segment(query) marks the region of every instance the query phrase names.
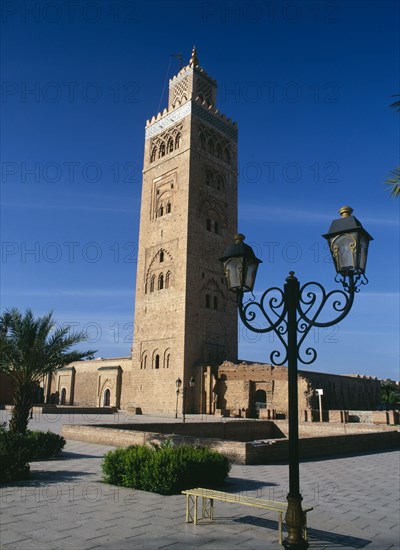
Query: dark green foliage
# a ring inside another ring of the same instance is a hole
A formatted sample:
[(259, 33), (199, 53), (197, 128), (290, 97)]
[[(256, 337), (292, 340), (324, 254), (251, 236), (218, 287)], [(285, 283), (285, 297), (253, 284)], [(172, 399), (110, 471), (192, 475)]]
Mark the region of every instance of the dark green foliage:
[(394, 405), (400, 402), (400, 389), (396, 382), (389, 380), (381, 380), (381, 402), (390, 405)]
[(153, 448), (142, 446), (135, 446), (108, 452), (105, 456), (102, 466), (105, 482), (126, 487), (163, 494), (176, 494), (185, 489), (196, 487), (215, 487), (223, 484), (230, 470), (229, 459), (217, 452), (204, 447), (183, 445), (182, 446)]
[(0, 482), (5, 482), (26, 479), (29, 475), (30, 468), (29, 462), (37, 460), (41, 460), (53, 457), (59, 454), (66, 443), (64, 438), (51, 432), (28, 431), (24, 434), (16, 433), (6, 429), (4, 425), (0, 425)]
[(52, 432), (33, 431), (27, 430), (26, 435), (28, 446), (30, 450), (30, 459), (31, 461), (47, 459), (59, 455), (66, 443), (65, 439), (61, 436)]
[(24, 479), (28, 477), (30, 468), (29, 463), (31, 453), (30, 448), (27, 444), (25, 435), (20, 434), (7, 431), (3, 427), (0, 431), (0, 462), (1, 466), (0, 471), (0, 482), (5, 482)]
[(12, 432), (25, 433), (29, 422), (29, 413), (33, 405), (35, 390), (40, 380), (68, 364), (91, 357), (96, 350), (81, 352), (71, 350), (72, 347), (81, 342), (87, 340), (87, 335), (83, 332), (72, 334), (69, 326), (58, 327), (51, 313), (41, 317), (35, 318), (31, 310), (27, 309), (24, 315), (14, 307), (0, 315), (0, 371), (8, 376), (13, 385), (13, 409), (9, 427)]

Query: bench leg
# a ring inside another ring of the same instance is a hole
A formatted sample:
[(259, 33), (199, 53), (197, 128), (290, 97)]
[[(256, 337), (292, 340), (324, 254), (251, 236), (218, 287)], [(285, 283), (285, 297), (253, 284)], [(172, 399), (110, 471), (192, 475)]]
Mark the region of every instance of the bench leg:
[(305, 524), (303, 528), (303, 532), (304, 540), (307, 541), (307, 514), (305, 511), (304, 515), (305, 519)]
[(194, 505), (194, 501), (192, 496), (187, 494), (186, 497), (186, 523), (190, 523), (194, 521), (193, 513)]
[(202, 497), (202, 518), (206, 518), (207, 517), (212, 520), (213, 518), (213, 501), (214, 499), (207, 497)]
[(278, 540), (280, 545), (282, 545), (282, 512), (278, 512)]
[(194, 521), (193, 521), (196, 526), (197, 523), (197, 502), (198, 498), (196, 495), (194, 498)]
[[(186, 497), (186, 523), (192, 523), (197, 524), (197, 503), (198, 497), (187, 494)], [(204, 513), (203, 516), (204, 518)]]

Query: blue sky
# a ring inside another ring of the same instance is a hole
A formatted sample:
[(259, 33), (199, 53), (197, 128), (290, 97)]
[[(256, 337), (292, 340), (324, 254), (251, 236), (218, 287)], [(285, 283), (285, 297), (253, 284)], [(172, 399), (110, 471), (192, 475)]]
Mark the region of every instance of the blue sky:
[[(327, 231), (339, 208), (348, 203), (375, 240), (371, 243), (367, 271), (369, 285), (362, 288), (348, 317), (337, 327), (313, 332), (308, 342), (318, 350), (318, 359), (310, 369), (336, 373), (357, 373), (399, 379), (399, 201), (390, 198), (383, 182), (399, 161), (399, 114), (388, 107), (400, 91), (398, 47), (399, 4), (395, 1), (255, 2), (150, 2), (94, 0), (90, 2), (2, 2), (1, 239), (1, 307), (32, 308), (38, 316), (53, 308), (57, 320), (87, 331), (100, 357), (129, 355), (132, 337), (140, 197), (145, 121), (167, 105), (167, 78), (179, 71), (179, 62), (169, 54), (182, 53), (185, 65), (196, 43), (200, 63), (218, 82), (218, 108), (239, 123), (239, 227), (264, 263), (260, 269), (256, 293), (270, 286), (281, 285), (291, 269), (303, 283), (314, 279), (334, 289), (334, 271), (321, 235)], [(261, 337), (239, 328), (240, 358), (267, 361), (274, 344), (268, 336)]]

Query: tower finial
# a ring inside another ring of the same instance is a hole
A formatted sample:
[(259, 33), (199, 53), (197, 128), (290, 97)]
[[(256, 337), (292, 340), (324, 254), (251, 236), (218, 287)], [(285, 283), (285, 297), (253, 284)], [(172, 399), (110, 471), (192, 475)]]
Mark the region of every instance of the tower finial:
[(199, 65), (199, 63), (195, 46), (193, 46), (192, 54), (189, 62), (189, 66), (192, 67), (192, 66), (195, 67)]

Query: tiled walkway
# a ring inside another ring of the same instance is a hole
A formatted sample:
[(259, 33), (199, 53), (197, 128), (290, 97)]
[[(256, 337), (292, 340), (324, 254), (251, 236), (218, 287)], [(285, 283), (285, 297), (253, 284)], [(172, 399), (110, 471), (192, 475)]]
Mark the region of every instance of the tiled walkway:
[[(62, 456), (56, 460), (31, 463), (32, 480), (16, 483), (1, 487), (1, 526), (0, 539), (1, 549), (18, 550), (84, 550), (95, 549), (120, 550), (169, 548), (174, 549), (202, 548), (207, 549), (224, 549), (241, 548), (250, 550), (279, 548), (277, 517), (271, 512), (231, 504), (216, 502), (215, 522), (195, 526), (185, 524), (185, 496), (163, 496), (105, 485), (101, 481), (101, 458), (110, 447), (73, 441), (68, 441)], [(304, 503), (315, 508), (308, 516), (310, 548), (321, 550), (336, 549), (399, 550), (399, 452), (392, 451), (373, 454), (304, 462), (301, 466), (301, 481)], [(269, 499), (284, 500), (287, 492), (288, 466), (277, 464), (265, 466), (233, 466), (230, 475), (228, 491), (245, 493)], [(50, 423), (42, 418), (31, 421), (32, 426), (59, 431), (62, 422), (72, 421), (64, 417)], [(139, 421), (160, 420), (159, 418), (142, 417)], [(79, 417), (74, 420), (80, 424), (88, 420)]]

